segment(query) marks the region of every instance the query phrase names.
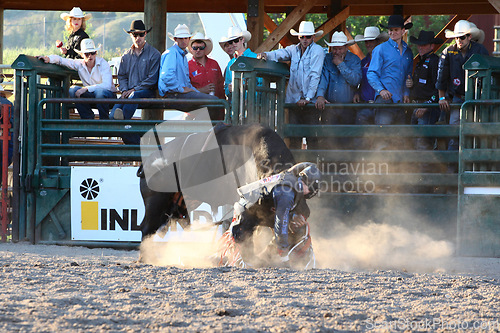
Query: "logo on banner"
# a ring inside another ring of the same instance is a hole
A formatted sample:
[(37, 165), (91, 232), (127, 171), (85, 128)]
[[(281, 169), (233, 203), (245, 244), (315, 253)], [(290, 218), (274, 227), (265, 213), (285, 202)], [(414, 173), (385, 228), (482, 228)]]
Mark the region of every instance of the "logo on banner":
[(81, 208), (81, 230), (116, 230), (117, 223), (123, 231), (131, 231), (140, 230), (137, 221), (138, 209), (123, 209), (121, 213), (112, 208), (99, 208), (99, 203), (98, 198), (100, 189), (98, 181), (92, 178), (87, 178), (82, 181), (80, 185), (80, 193), (84, 200), (80, 202)]

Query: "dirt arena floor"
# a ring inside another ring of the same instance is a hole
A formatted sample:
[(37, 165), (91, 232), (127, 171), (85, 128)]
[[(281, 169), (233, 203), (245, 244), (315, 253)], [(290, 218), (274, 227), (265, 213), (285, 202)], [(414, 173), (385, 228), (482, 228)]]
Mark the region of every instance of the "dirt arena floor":
[(443, 331), (460, 330), (498, 331), (500, 308), (500, 258), (459, 258), (451, 256), (434, 260), (424, 267), (392, 269), (366, 268), (322, 268), (305, 271), (271, 268), (249, 269), (225, 268), (189, 268), (170, 266), (155, 266), (138, 263), (138, 251), (124, 251), (75, 247), (32, 245), (22, 242), (15, 244), (0, 244), (0, 331), (5, 332), (157, 332), (231, 332), (290, 332), (375, 331)]

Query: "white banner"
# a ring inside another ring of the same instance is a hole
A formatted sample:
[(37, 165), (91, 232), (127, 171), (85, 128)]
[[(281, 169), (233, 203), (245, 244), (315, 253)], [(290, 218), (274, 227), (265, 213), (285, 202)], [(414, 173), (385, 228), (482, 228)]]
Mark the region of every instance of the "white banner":
[[(71, 205), (71, 234), (72, 240), (108, 241), (141, 241), (141, 232), (139, 227), (144, 217), (145, 211), (144, 204), (140, 192), (139, 184), (140, 180), (136, 175), (138, 167), (97, 167), (75, 166), (71, 168), (71, 187), (70, 191)], [(222, 233), (222, 228), (210, 228), (213, 222), (219, 220), (224, 216), (223, 211), (228, 212), (221, 207), (213, 214), (208, 204), (203, 204), (190, 213), (194, 231), (184, 231), (181, 225), (177, 223), (166, 234), (158, 235), (153, 240), (161, 242), (199, 242), (218, 239)]]
[(139, 187), (139, 179), (136, 175), (138, 167), (91, 167), (80, 166), (71, 168), (71, 236), (73, 240), (123, 241), (141, 241), (141, 234), (139, 226), (143, 219), (145, 210)]

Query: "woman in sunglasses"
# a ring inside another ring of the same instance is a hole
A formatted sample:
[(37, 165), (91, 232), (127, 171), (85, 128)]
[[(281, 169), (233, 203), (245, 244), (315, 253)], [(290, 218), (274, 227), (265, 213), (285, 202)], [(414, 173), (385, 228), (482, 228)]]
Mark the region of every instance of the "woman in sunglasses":
[(246, 43), (250, 41), (251, 37), (251, 33), (248, 31), (243, 31), (238, 27), (230, 27), (228, 30), (228, 36), (221, 39), (220, 43), (223, 45), (227, 44), (233, 46), (234, 57), (229, 62), (226, 68), (225, 75), (225, 92), (228, 97), (230, 97), (232, 93), (232, 71), (228, 69), (236, 60), (240, 56), (252, 58), (256, 58), (258, 55), (246, 47)]
[(83, 14), (82, 10), (78, 7), (74, 7), (69, 13), (63, 13), (59, 16), (66, 22), (65, 28), (70, 34), (68, 38), (68, 43), (66, 47), (62, 47), (63, 43), (59, 40), (56, 41), (56, 45), (60, 50), (63, 55), (67, 58), (74, 59), (82, 59), (82, 57), (76, 52), (80, 50), (80, 44), (83, 39), (89, 38), (88, 34), (85, 32), (86, 26), (86, 21), (92, 17), (92, 14)]

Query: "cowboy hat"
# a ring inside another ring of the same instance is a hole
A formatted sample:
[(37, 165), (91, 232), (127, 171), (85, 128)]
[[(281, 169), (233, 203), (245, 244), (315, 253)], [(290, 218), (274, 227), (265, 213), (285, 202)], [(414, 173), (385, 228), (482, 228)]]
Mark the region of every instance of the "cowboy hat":
[(142, 20), (135, 20), (133, 21), (132, 21), (130, 26), (130, 30), (126, 31), (128, 30), (123, 29), (126, 33), (143, 32), (149, 32), (153, 29), (152, 28), (148, 29), (147, 30)]
[(1, 84), (0, 87), (0, 94), (2, 93), (4, 94), (6, 98), (8, 98), (13, 95), (13, 92), (4, 90), (3, 86)]
[(168, 35), (171, 40), (174, 40), (174, 38), (189, 38), (193, 36), (193, 34), (191, 34), (187, 25), (183, 24), (178, 24), (176, 28), (174, 30), (174, 34), (171, 34), (169, 31)]
[(420, 30), (418, 38), (414, 37), (415, 36), (410, 36), (410, 42), (417, 45), (437, 44), (441, 44), (444, 42), (443, 39), (433, 37), (435, 36), (433, 31), (430, 31)]
[(188, 44), (188, 46), (189, 52), (193, 54), (192, 49), (192, 43), (196, 41), (200, 41), (204, 42), (206, 46), (205, 51), (205, 55), (209, 55), (212, 51), (213, 47), (213, 44), (211, 38), (209, 38), (198, 32), (191, 38)]
[(98, 52), (101, 46), (100, 43), (96, 49), (93, 39), (88, 38), (81, 40), (80, 48), (82, 49), (78, 50), (74, 50), (77, 52), (81, 55), (83, 56), (83, 54), (93, 52)]
[(315, 31), (314, 27), (313, 22), (309, 21), (302, 21), (299, 26), (299, 32), (297, 32), (293, 29), (290, 30), (290, 34), (294, 36), (310, 36), (315, 35), (313, 36), (317, 37), (323, 34), (323, 30), (320, 30), (316, 32)]
[(343, 33), (345, 32), (334, 32), (331, 39), (331, 43), (326, 42), (327, 45), (330, 46), (334, 47), (337, 46), (342, 46), (346, 45), (348, 46), (353, 44), (356, 42), (353, 40), (347, 40), (347, 36)]
[[(480, 44), (481, 44), (484, 42), (485, 38), (485, 34), (483, 30), (478, 28), (478, 33), (472, 35), (472, 40)], [(469, 22), (469, 23), (473, 28), (477, 28), (477, 27), (473, 22)]]
[(357, 42), (373, 40), (377, 39), (383, 42), (387, 40), (388, 40), (389, 37), (387, 33), (385, 32), (380, 33), (380, 31), (378, 27), (370, 26), (371, 27), (366, 27), (364, 31), (364, 35), (357, 35), (354, 40)]
[(471, 25), (468, 21), (464, 20), (460, 20), (455, 24), (454, 28), (454, 32), (448, 29), (445, 30), (445, 37), (448, 38), (454, 38), (463, 36), (469, 34), (472, 36), (478, 35), (480, 30), (476, 27)]
[(244, 40), (244, 44), (249, 42), (251, 38), (251, 34), (250, 32), (246, 30), (243, 31), (238, 27), (233, 26), (228, 29), (228, 35), (227, 37), (223, 36), (219, 42), (219, 43), (222, 47), (224, 43), (238, 38), (243, 36)]
[(410, 22), (406, 24), (403, 22), (405, 22), (404, 18), (400, 15), (391, 15), (389, 18), (387, 26), (380, 24), (380, 28), (381, 27), (385, 29), (394, 28), (401, 27), (399, 28), (410, 29), (413, 25), (414, 24)]
[(87, 20), (91, 18), (92, 16), (93, 15), (89, 13), (85, 15), (84, 15), (82, 10), (78, 7), (73, 7), (73, 9), (68, 13), (64, 13), (60, 14), (60, 16), (65, 22), (68, 18), (72, 17), (73, 18), (81, 18), (85, 20)]

